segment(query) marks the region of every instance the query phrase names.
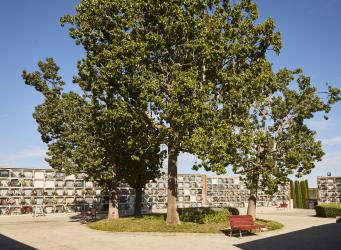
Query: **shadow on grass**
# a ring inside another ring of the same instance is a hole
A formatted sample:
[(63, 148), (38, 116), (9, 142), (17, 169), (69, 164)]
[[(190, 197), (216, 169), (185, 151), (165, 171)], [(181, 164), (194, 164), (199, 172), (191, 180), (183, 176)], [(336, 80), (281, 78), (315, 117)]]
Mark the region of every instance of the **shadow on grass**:
[[(78, 214), (70, 216), (69, 218), (69, 222), (78, 222), (82, 224), (84, 224), (90, 222), (94, 222), (100, 220), (107, 219), (108, 217), (107, 213), (98, 213), (96, 214), (96, 218), (91, 218), (91, 216), (87, 215), (82, 214), (84, 213), (78, 213)], [(143, 215), (120, 215), (120, 218), (132, 218), (141, 219), (149, 216), (152, 217), (153, 217), (157, 218), (161, 216), (165, 217), (164, 216), (163, 214), (145, 214)]]
[(323, 225), (309, 228), (288, 233), (270, 237), (234, 245), (240, 249), (249, 250), (253, 250), (258, 249), (263, 250), (268, 249), (285, 250), (289, 250), (301, 249), (305, 250), (317, 249), (326, 250), (341, 249), (341, 223), (333, 223), (329, 224)]
[(20, 242), (8, 237), (1, 234), (0, 235), (0, 249), (5, 249), (3, 250), (7, 249), (20, 250), (35, 250), (37, 249), (30, 246)]

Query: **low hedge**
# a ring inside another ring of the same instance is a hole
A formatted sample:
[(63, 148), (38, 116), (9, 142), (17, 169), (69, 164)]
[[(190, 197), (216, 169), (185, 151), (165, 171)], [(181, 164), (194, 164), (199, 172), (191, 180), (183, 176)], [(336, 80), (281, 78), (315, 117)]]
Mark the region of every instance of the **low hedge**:
[(316, 216), (321, 217), (332, 217), (341, 216), (341, 204), (320, 204), (316, 206), (315, 205)]
[(197, 207), (195, 208), (180, 208), (178, 209), (180, 220), (184, 222), (206, 223), (214, 223), (225, 222), (227, 221), (229, 216), (232, 215), (239, 215), (239, 211), (238, 209), (233, 207), (219, 208)]

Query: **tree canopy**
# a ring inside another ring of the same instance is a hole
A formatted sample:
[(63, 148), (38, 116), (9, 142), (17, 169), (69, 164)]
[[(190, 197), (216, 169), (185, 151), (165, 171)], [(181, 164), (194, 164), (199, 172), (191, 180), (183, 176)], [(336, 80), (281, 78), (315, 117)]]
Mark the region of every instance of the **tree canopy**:
[[(77, 63), (78, 73), (73, 80), (82, 89), (82, 96), (74, 93), (60, 94), (62, 82), (56, 72), (57, 66), (53, 63), (41, 64), (41, 73), (23, 74), (27, 84), (33, 85), (46, 96), (46, 107), (37, 106), (36, 119), (52, 125), (40, 128), (44, 140), (50, 143), (51, 160), (53, 164), (71, 166), (81, 163), (90, 171), (113, 184), (112, 180), (134, 175), (140, 171), (132, 168), (121, 167), (136, 161), (141, 163), (142, 170), (151, 162), (157, 166), (162, 153), (154, 161), (150, 160), (162, 142), (168, 146), (168, 195), (167, 224), (179, 224), (177, 209), (177, 159), (180, 152), (195, 153), (202, 161), (195, 169), (201, 167), (219, 173), (225, 173), (227, 166), (231, 165), (235, 173), (241, 174), (251, 191), (250, 201), (255, 204), (257, 190), (260, 185), (269, 193), (275, 192), (279, 183), (287, 181), (287, 176), (295, 172), (299, 175), (308, 174), (314, 166), (314, 162), (321, 159), (323, 154), (320, 142), (316, 141), (314, 132), (305, 125), (305, 121), (320, 111), (329, 112), (332, 104), (339, 100), (340, 90), (329, 87), (327, 102), (322, 100), (308, 78), (299, 70), (283, 69), (275, 73), (266, 55), (270, 50), (278, 54), (281, 48), (281, 35), (277, 30), (271, 17), (260, 23), (256, 4), (249, 0), (233, 2), (225, 0), (171, 0), (167, 1), (153, 0), (81, 0), (74, 15), (67, 15), (61, 18), (62, 25), (70, 25), (70, 35), (86, 52), (86, 56)], [(60, 120), (59, 113), (68, 119), (68, 127)], [(65, 158), (57, 158), (58, 154), (65, 151)], [(143, 141), (149, 142), (153, 146), (144, 147)], [(74, 132), (77, 128), (83, 130), (79, 134)], [(54, 119), (46, 122), (49, 114)], [(45, 87), (50, 82), (53, 88)], [(58, 100), (59, 106), (54, 103)]]
[[(251, 192), (248, 213), (255, 216), (255, 206), (257, 191), (260, 188), (269, 194), (274, 194), (278, 189), (278, 185), (283, 185), (289, 181), (289, 175), (294, 174), (298, 177), (309, 174), (317, 162), (322, 160), (323, 152), (321, 142), (316, 139), (316, 132), (312, 130), (306, 125), (306, 121), (312, 118), (318, 112), (329, 112), (333, 104), (340, 100), (340, 89), (329, 86), (326, 92), (320, 93), (311, 83), (310, 78), (302, 74), (301, 69), (295, 70), (281, 69), (278, 73), (268, 78), (268, 90), (264, 90), (249, 108), (248, 114), (241, 123), (237, 125), (225, 135), (226, 129), (206, 131), (206, 135), (200, 134), (196, 140), (206, 137), (209, 143), (198, 149), (199, 156), (203, 161), (201, 165), (208, 170), (224, 173), (227, 165), (231, 165), (234, 172), (241, 175)], [(229, 117), (225, 116), (222, 110), (216, 123), (218, 128), (225, 126)], [(225, 137), (237, 139), (232, 143)], [(232, 151), (232, 154), (226, 154)]]
[[(256, 23), (258, 12), (255, 4), (248, 0), (244, 0), (234, 4), (227, 1), (206, 0), (192, 1), (152, 1), (82, 0), (76, 9), (77, 13), (73, 16), (69, 15), (62, 18), (62, 24), (71, 24), (70, 35), (76, 42), (84, 47), (87, 56), (78, 63), (79, 73), (74, 81), (93, 97), (106, 104), (113, 95), (120, 97), (127, 106), (142, 110), (164, 137), (164, 142), (168, 147), (168, 204), (167, 223), (173, 224), (180, 223), (176, 209), (177, 188), (177, 157), (180, 151), (194, 153), (192, 135), (214, 128), (217, 110), (224, 106), (223, 111), (229, 118), (222, 128), (224, 133), (230, 135), (227, 139), (230, 144), (234, 142), (231, 124), (239, 124), (248, 114), (248, 108), (267, 86), (265, 80), (271, 76), (266, 72), (271, 71), (271, 65), (266, 59), (266, 50), (273, 49), (277, 54), (281, 47), (280, 33), (276, 32), (273, 20), (269, 18), (261, 23)], [(216, 157), (210, 157), (211, 162), (220, 160)], [(233, 157), (232, 153), (227, 150), (226, 155)], [(203, 144), (198, 139), (196, 144)]]
[(110, 103), (100, 102), (85, 93), (81, 95), (74, 92), (63, 92), (64, 83), (58, 73), (59, 68), (52, 59), (48, 58), (45, 62), (40, 61), (38, 65), (40, 70), (32, 73), (22, 72), (26, 84), (34, 86), (36, 90), (42, 93), (45, 98), (44, 102), (36, 107), (34, 117), (38, 123), (43, 142), (48, 143), (47, 161), (51, 167), (68, 173), (85, 172), (89, 179), (96, 181), (105, 191), (109, 192), (113, 206), (108, 217), (118, 217), (117, 204), (118, 197), (117, 188), (120, 181), (124, 181), (139, 191), (140, 196), (136, 201), (141, 202), (141, 190), (148, 181), (159, 177), (164, 153), (160, 151), (160, 134), (144, 116), (130, 108), (118, 98), (113, 97)]

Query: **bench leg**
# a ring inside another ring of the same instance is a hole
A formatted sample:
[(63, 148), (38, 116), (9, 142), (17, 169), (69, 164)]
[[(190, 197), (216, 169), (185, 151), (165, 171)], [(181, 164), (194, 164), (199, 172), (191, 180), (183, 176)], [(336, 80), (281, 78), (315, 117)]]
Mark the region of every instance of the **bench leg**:
[(228, 236), (232, 237), (232, 233), (233, 229), (231, 227), (230, 231), (230, 235)]
[(240, 228), (239, 230), (240, 238), (242, 238), (242, 234)]

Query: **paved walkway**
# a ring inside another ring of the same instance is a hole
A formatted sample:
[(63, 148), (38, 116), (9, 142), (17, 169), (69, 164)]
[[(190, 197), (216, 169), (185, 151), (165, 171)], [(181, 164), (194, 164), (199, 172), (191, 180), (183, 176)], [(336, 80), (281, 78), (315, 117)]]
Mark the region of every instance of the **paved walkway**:
[(185, 250), (189, 249), (202, 250), (257, 249), (340, 249), (341, 243), (341, 224), (336, 224), (335, 219), (321, 218), (313, 217), (315, 211), (311, 210), (302, 210), (296, 209), (292, 210), (280, 211), (273, 209), (264, 209), (258, 208), (258, 217), (282, 222), (285, 226), (284, 228), (276, 231), (264, 232), (258, 235), (246, 236), (242, 238), (228, 237), (224, 235), (159, 233), (114, 233), (98, 231), (90, 229), (66, 215), (50, 215), (45, 217), (33, 218), (29, 216), (22, 216), (0, 217), (0, 249), (46, 249), (50, 250), (59, 249), (85, 249), (97, 250), (108, 249), (131, 250), (139, 249), (144, 250)]

